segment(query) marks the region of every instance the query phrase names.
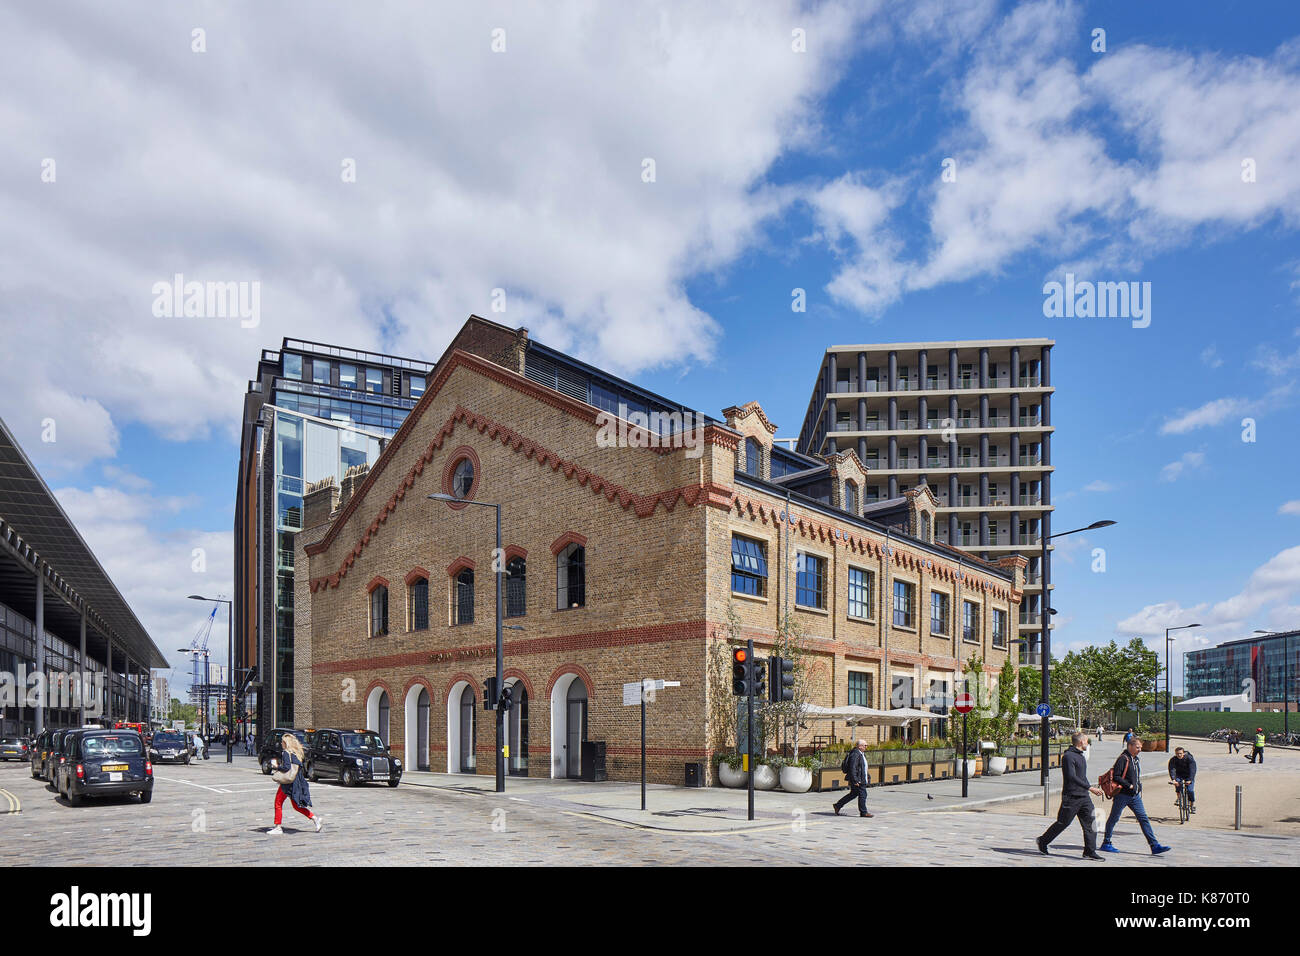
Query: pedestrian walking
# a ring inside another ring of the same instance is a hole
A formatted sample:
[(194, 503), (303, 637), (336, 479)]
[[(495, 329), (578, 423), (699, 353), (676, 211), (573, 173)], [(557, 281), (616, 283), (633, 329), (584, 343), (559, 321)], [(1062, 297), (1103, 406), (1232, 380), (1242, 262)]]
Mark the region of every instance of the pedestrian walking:
[(1097, 730), (1097, 738), (1099, 743), (1104, 742), (1104, 725), (1099, 724)]
[(1264, 761), (1264, 749), (1266, 740), (1264, 732), (1262, 728), (1257, 728), (1252, 751), (1249, 760), (1252, 764), (1256, 763), (1256, 757), (1261, 765)]
[(841, 766), (850, 787), (850, 792), (834, 804), (834, 813), (839, 815), (843, 807), (856, 796), (860, 816), (866, 818), (875, 816), (867, 810), (866, 796), (867, 786), (867, 768), (865, 755), (867, 744), (866, 739), (859, 739), (856, 744), (856, 748), (847, 755)]
[(1228, 754), (1230, 755), (1238, 751), (1238, 742), (1240, 738), (1239, 732), (1235, 730), (1230, 730), (1227, 736)]
[(1113, 804), (1106, 823), (1103, 843), (1100, 849), (1107, 852), (1120, 852), (1112, 843), (1113, 831), (1124, 809), (1131, 808), (1153, 855), (1163, 854), (1172, 848), (1159, 842), (1155, 836), (1141, 798), (1141, 773), (1139, 755), (1142, 749), (1141, 740), (1131, 732), (1126, 738), (1126, 747), (1117, 759), (1112, 769), (1113, 779), (1119, 789), (1114, 795)]
[(301, 744), (293, 734), (285, 734), (282, 739), (283, 750), (272, 778), (280, 784), (274, 803), (275, 815), (273, 828), (267, 831), (269, 835), (282, 835), (282, 806), (285, 799), (289, 799), (294, 809), (313, 822), (318, 833), (322, 830), (322, 823), (319, 817), (312, 812), (310, 793), (303, 766), (305, 755)]
[(1048, 855), (1048, 847), (1054, 839), (1067, 829), (1077, 816), (1083, 831), (1084, 841), (1083, 859), (1098, 861), (1105, 860), (1096, 851), (1096, 822), (1091, 795), (1103, 796), (1103, 791), (1098, 787), (1090, 785), (1087, 769), (1087, 752), (1089, 748), (1089, 739), (1084, 732), (1075, 732), (1072, 736), (1072, 746), (1063, 756), (1061, 765), (1063, 780), (1061, 802), (1056, 821), (1036, 841), (1040, 853)]

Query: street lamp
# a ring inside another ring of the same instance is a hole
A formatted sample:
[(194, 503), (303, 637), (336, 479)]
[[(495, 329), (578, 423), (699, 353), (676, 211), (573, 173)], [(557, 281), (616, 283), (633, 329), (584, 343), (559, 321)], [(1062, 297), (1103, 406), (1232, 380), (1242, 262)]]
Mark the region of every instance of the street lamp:
[(234, 736), (233, 723), (233, 600), (217, 598), (209, 598), (198, 595), (189, 595), (188, 599), (226, 604), (228, 611), (228, 653), (227, 676), (227, 729), (226, 752), (227, 763), (233, 763), (233, 740)]
[(500, 696), (503, 677), (502, 590), (504, 565), (501, 547), (501, 508), (499, 504), (477, 501), (441, 493), (427, 495), (430, 500), (442, 501), (454, 504), (467, 504), (487, 507), (495, 509), (495, 549), (492, 562), (495, 567), (496, 603), (495, 628), (495, 683), (498, 695), (496, 702), (496, 735), (495, 792), (505, 792), (505, 766), (503, 749), (504, 719)]
[(1201, 627), (1199, 622), (1187, 625), (1170, 628), (1166, 628), (1166, 666), (1165, 670), (1166, 678), (1166, 714), (1165, 727), (1166, 747), (1170, 747), (1170, 720), (1169, 716), (1170, 712), (1172, 692), (1171, 683), (1170, 654), (1170, 646), (1171, 642), (1170, 631), (1175, 630)]
[[(1042, 678), (1041, 682), (1042, 704), (1048, 705), (1050, 700), (1050, 612), (1048, 606), (1049, 582), (1048, 563), (1048, 542), (1053, 539), (1084, 531), (1096, 530), (1117, 524), (1112, 520), (1100, 520), (1086, 527), (1049, 535), (1040, 534), (1041, 542), (1040, 571), (1041, 589), (1040, 606), (1041, 610), (1041, 656)], [(1049, 719), (1045, 710), (1042, 717), (1041, 730), (1041, 783), (1044, 788), (1046, 799), (1049, 777), (1049, 765), (1048, 742), (1050, 730)]]
[[(1289, 655), (1289, 632), (1284, 636), (1284, 676), (1283, 691), (1284, 735), (1289, 735), (1289, 710), (1291, 694), (1290, 660)], [(1277, 635), (1279, 632), (1256, 629), (1253, 633), (1264, 635)]]

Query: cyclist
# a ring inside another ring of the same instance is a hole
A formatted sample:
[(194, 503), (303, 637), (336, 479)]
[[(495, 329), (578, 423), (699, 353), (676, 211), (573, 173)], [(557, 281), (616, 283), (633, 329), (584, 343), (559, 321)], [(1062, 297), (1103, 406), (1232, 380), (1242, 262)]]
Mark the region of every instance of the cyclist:
[(1174, 756), (1168, 761), (1168, 768), (1171, 784), (1176, 787), (1181, 785), (1186, 787), (1190, 812), (1195, 814), (1194, 782), (1197, 768), (1194, 756), (1182, 746), (1175, 748)]

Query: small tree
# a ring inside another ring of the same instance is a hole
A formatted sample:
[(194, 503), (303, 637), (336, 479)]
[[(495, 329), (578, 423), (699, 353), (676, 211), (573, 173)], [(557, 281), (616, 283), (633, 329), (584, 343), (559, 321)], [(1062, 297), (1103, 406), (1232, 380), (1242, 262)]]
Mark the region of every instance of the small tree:
[(770, 729), (777, 737), (778, 746), (783, 743), (785, 732), (791, 730), (792, 756), (798, 758), (800, 721), (805, 708), (810, 704), (822, 663), (807, 647), (806, 635), (799, 623), (787, 612), (781, 619), (771, 650), (771, 655), (785, 658), (792, 662), (792, 696), (789, 701), (765, 704), (763, 711), (764, 727)]
[(1014, 734), (1017, 726), (1018, 708), (1016, 697), (1018, 692), (1016, 670), (1009, 657), (1005, 660), (999, 675), (997, 696), (998, 712), (995, 718), (996, 724), (994, 738), (1000, 747), (1006, 745)]

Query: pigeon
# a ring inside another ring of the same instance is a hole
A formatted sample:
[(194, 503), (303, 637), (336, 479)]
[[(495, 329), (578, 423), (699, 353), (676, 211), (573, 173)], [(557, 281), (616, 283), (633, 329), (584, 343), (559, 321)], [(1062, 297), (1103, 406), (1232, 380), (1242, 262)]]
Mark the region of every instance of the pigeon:
[(927, 800), (932, 800), (934, 799), (932, 795), (927, 793)]

